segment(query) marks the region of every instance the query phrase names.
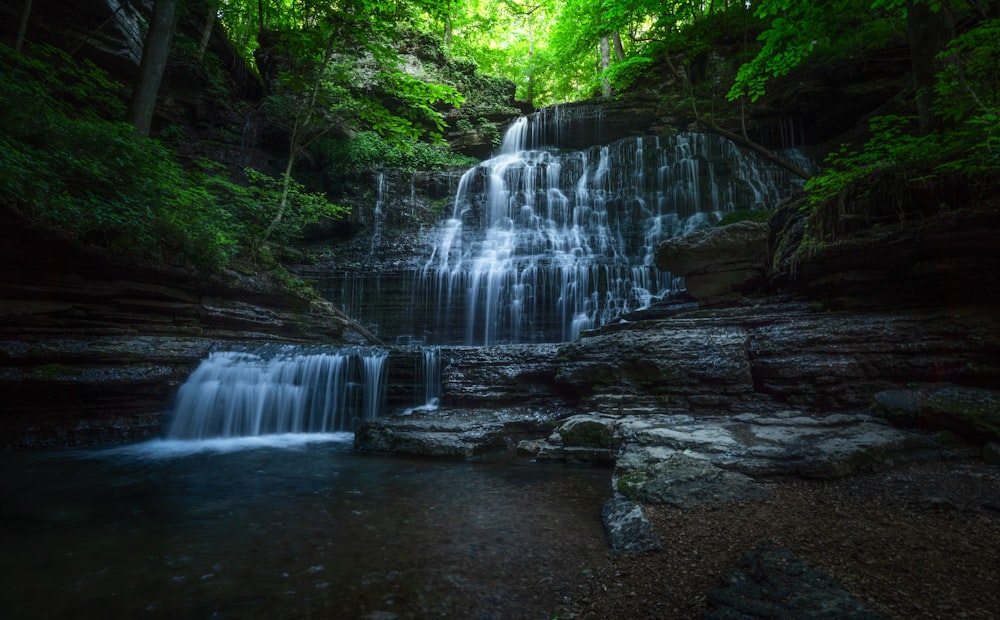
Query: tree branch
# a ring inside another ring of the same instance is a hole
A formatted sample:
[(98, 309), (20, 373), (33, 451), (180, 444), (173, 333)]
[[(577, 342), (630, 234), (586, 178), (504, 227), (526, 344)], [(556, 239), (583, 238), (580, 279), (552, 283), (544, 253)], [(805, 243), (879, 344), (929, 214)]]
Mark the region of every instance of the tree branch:
[(757, 153), (772, 162), (784, 168), (794, 174), (807, 181), (813, 176), (793, 163), (777, 155), (768, 149), (739, 135), (722, 128), (712, 122), (702, 118), (697, 118), (697, 122), (701, 124), (711, 131), (729, 139), (734, 142)]

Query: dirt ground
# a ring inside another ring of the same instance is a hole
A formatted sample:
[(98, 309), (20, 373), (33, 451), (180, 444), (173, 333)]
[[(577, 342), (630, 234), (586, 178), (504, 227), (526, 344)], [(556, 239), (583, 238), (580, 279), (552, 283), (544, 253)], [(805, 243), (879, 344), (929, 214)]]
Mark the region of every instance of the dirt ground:
[(1000, 468), (977, 459), (904, 464), (890, 470), (829, 481), (779, 479), (766, 482), (772, 492), (769, 498), (742, 502), (714, 508), (702, 507), (686, 511), (664, 506), (645, 506), (646, 513), (664, 544), (664, 551), (609, 557), (605, 565), (583, 571), (580, 584), (566, 594), (555, 617), (609, 620), (631, 618), (697, 618), (707, 609), (706, 595), (743, 554), (764, 542), (787, 550), (838, 580), (843, 587), (875, 611), (891, 619), (946, 618), (1000, 618)]

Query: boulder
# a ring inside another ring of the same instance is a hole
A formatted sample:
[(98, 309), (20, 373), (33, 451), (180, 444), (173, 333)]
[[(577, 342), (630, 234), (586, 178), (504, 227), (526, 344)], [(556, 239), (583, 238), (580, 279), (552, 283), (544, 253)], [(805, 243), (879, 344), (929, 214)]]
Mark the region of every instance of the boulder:
[(620, 496), (615, 496), (608, 500), (602, 508), (602, 517), (609, 546), (614, 554), (637, 553), (662, 550), (663, 546), (662, 542), (655, 533), (642, 508), (637, 504)]
[(856, 599), (831, 577), (817, 570), (788, 551), (765, 543), (743, 555), (735, 566), (723, 575), (720, 586), (708, 592), (708, 609), (701, 618), (715, 620), (733, 620), (751, 618), (831, 618), (859, 620), (876, 620), (881, 616)]
[(465, 409), (459, 410), (439, 409), (361, 421), (355, 433), (355, 448), (364, 451), (416, 455), (470, 460), (513, 448), (530, 437), (538, 438), (551, 430), (555, 417), (554, 412), (519, 409)]
[(773, 476), (803, 476), (817, 478), (832, 478), (886, 467), (899, 462), (939, 455), (942, 449), (934, 435), (893, 428), (871, 417), (847, 414), (816, 416), (788, 410), (768, 413), (717, 417), (696, 417), (677, 415), (629, 416), (618, 423), (623, 446), (615, 465), (612, 481), (615, 491), (631, 500), (664, 504), (687, 509), (706, 504), (716, 506), (732, 502), (765, 497), (769, 490), (757, 482), (758, 478)]
[(768, 266), (769, 227), (764, 223), (744, 221), (716, 228), (704, 229), (665, 241), (656, 249), (655, 260), (658, 268), (683, 277), (688, 293), (704, 306), (738, 299), (742, 294), (755, 290), (762, 282)]
[(959, 387), (948, 387), (929, 394), (920, 404), (920, 419), (927, 424), (946, 429), (973, 440), (982, 441), (1000, 441), (1000, 392), (982, 389)]
[(925, 386), (922, 391), (912, 390), (887, 390), (876, 393), (872, 399), (870, 407), (872, 413), (900, 426), (919, 426), (950, 431), (972, 441), (981, 442), (997, 441), (1000, 437), (1000, 392), (983, 389), (950, 385), (933, 387)]
[(903, 426), (908, 426), (915, 423), (919, 415), (920, 394), (914, 390), (883, 390), (873, 395), (870, 407), (872, 413), (887, 420), (892, 423)]
[(618, 416), (595, 414), (582, 414), (570, 417), (562, 421), (546, 439), (521, 442), (518, 447), (520, 452), (531, 455), (539, 461), (558, 461), (572, 463), (587, 463), (612, 464), (616, 457), (621, 441), (617, 431)]
[(758, 485), (748, 476), (716, 467), (708, 456), (674, 451), (668, 452), (659, 460), (635, 459), (640, 450), (633, 450), (620, 461), (616, 470), (615, 486), (618, 492), (628, 498), (644, 502), (670, 505), (678, 508), (687, 509), (700, 505), (718, 506), (737, 501), (767, 497), (770, 491)]

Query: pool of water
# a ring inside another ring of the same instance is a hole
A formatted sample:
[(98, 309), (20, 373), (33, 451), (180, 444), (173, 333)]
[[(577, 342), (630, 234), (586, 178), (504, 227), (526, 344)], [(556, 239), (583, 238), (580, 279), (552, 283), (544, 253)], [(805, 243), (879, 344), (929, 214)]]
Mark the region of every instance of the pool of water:
[(609, 470), (542, 465), (511, 457), (484, 463), (460, 463), (365, 454), (353, 451), (350, 434), (336, 434), (212, 442), (151, 442), (117, 449), (0, 455), (0, 575), (3, 618), (375, 618), (550, 618), (558, 604), (607, 553), (599, 512), (608, 492)]

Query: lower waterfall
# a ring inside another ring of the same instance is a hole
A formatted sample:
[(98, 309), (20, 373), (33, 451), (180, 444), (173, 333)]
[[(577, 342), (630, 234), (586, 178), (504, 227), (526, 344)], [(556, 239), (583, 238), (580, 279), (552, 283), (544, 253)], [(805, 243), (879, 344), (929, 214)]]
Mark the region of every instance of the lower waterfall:
[(167, 439), (202, 439), (255, 436), (290, 433), (319, 433), (353, 431), (357, 420), (375, 418), (382, 409), (386, 388), (388, 351), (375, 348), (306, 348), (294, 346), (267, 346), (256, 349), (214, 352), (200, 364), (178, 391), (171, 419), (164, 434)]

